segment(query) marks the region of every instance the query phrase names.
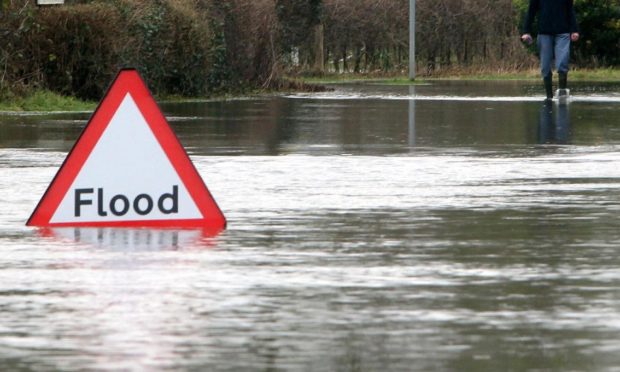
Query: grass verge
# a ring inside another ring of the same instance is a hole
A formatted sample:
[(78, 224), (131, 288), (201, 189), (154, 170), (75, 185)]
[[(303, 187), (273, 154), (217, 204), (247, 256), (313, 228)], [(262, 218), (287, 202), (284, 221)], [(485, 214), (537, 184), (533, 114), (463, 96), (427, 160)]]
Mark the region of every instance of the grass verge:
[[(527, 70), (527, 71), (488, 73), (477, 73), (473, 72), (463, 73), (454, 72), (431, 76), (421, 76), (412, 82), (405, 76), (383, 76), (364, 74), (328, 74), (321, 76), (308, 76), (298, 75), (288, 78), (276, 91), (321, 91), (326, 89), (322, 85), (345, 83), (377, 83), (393, 85), (425, 84), (436, 80), (487, 80), (491, 81), (522, 80), (539, 80), (540, 76), (538, 70)], [(33, 111), (42, 112), (65, 111), (92, 111), (98, 106), (96, 102), (83, 101), (74, 97), (64, 96), (45, 90), (37, 90), (32, 93), (20, 96), (10, 94), (0, 95), (0, 111), (11, 112), (22, 112)], [(620, 68), (602, 68), (600, 69), (579, 69), (571, 70), (569, 77), (571, 81), (620, 82)], [(216, 95), (209, 97), (194, 97), (171, 96), (157, 97), (157, 101), (169, 101), (178, 102), (199, 101), (215, 99), (223, 99), (264, 94), (265, 90), (248, 90), (243, 92)]]
[(29, 111), (91, 111), (95, 109), (97, 103), (84, 101), (71, 97), (63, 96), (49, 91), (41, 90), (37, 90), (23, 96), (8, 95), (0, 100), (0, 111), (24, 112)]
[[(540, 80), (540, 74), (537, 69), (521, 71), (480, 72), (472, 71), (465, 72), (457, 71), (450, 71), (443, 73), (429, 76), (421, 75), (412, 82), (407, 76), (386, 76), (362, 74), (327, 74), (323, 76), (296, 76), (295, 79), (306, 83), (317, 84), (360, 83), (372, 82), (395, 85), (423, 84), (439, 80), (482, 80), (497, 81), (520, 80)], [(569, 78), (573, 81), (619, 82), (620, 82), (620, 68), (602, 68), (600, 69), (574, 69), (569, 72)]]

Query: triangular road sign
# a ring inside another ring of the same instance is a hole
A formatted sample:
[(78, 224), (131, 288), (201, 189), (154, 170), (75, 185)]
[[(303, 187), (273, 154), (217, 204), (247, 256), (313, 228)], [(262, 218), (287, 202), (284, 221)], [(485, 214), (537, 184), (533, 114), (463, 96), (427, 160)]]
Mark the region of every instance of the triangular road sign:
[(144, 82), (135, 69), (123, 69), (119, 73), (67, 157), (27, 223), (30, 226), (53, 227), (77, 226), (110, 227), (200, 227), (212, 230), (225, 229), (226, 220), (193, 164), (163, 115)]

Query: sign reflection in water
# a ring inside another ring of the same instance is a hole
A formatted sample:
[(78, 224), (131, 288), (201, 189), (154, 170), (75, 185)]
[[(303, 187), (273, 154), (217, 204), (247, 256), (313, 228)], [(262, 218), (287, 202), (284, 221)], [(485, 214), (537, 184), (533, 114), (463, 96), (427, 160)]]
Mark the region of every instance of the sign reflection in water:
[(159, 251), (198, 248), (207, 248), (213, 246), (213, 239), (220, 233), (201, 229), (145, 229), (123, 228), (98, 228), (64, 227), (62, 228), (47, 228), (39, 230), (40, 235), (61, 242), (65, 242), (72, 245), (76, 244), (94, 248), (108, 249), (122, 251)]

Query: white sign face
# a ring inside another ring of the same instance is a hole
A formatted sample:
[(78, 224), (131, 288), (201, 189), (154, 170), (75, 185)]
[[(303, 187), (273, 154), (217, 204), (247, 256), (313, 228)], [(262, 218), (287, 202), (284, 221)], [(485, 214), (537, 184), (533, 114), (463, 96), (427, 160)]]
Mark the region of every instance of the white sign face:
[(116, 221), (199, 219), (203, 218), (176, 171), (139, 110), (130, 93), (127, 94), (88, 158), (51, 219), (50, 223)]
[(37, 0), (37, 5), (60, 5), (64, 4), (64, 0)]

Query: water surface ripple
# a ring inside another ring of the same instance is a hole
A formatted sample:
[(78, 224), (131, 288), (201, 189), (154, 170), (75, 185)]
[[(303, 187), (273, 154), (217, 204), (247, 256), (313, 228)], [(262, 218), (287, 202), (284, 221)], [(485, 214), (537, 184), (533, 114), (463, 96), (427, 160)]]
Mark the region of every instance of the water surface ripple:
[[(0, 363), (6, 370), (293, 370), (298, 371), (421, 370), (615, 370), (620, 363), (620, 230), (620, 137), (614, 103), (573, 102), (570, 107), (570, 126), (565, 141), (540, 141), (541, 103), (472, 102), (468, 106), (448, 101), (443, 112), (432, 101), (415, 103), (414, 132), (408, 119), (409, 101), (375, 100), (366, 101), (275, 97), (256, 100), (163, 105), (198, 169), (229, 220), (229, 229), (214, 237), (192, 230), (104, 229), (30, 229), (23, 225), (57, 170), (87, 117), (82, 116), (0, 117), (0, 248)], [(500, 85), (497, 89), (520, 95), (529, 87)], [(379, 95), (402, 88), (362, 87)], [(441, 87), (420, 88), (423, 94), (442, 94)], [(551, 124), (559, 127), (560, 112), (552, 108)], [(461, 87), (448, 84), (445, 90), (472, 90), (470, 83)], [(201, 117), (219, 117), (222, 122), (201, 121)], [(479, 96), (489, 95), (484, 84)], [(505, 123), (494, 121), (505, 113)]]

